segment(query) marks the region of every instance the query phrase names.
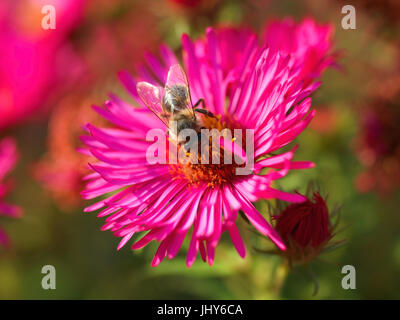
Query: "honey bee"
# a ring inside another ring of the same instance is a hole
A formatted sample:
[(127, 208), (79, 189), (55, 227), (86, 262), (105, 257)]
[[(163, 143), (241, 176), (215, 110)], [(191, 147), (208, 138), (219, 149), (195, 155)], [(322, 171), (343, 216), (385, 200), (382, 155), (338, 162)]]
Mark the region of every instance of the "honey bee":
[[(141, 99), (144, 103), (167, 127), (170, 138), (178, 144), (187, 150), (189, 146), (187, 139), (183, 140), (178, 134), (185, 129), (192, 129), (196, 131), (199, 138), (201, 129), (203, 129), (201, 118), (196, 117), (196, 112), (211, 117), (215, 117), (212, 113), (204, 108), (205, 104), (204, 99), (200, 99), (193, 105), (191, 100), (191, 96), (188, 82), (186, 74), (179, 64), (170, 67), (168, 74), (166, 83), (164, 88), (158, 87), (146, 82), (139, 82), (137, 85), (137, 91)], [(170, 124), (173, 120), (177, 125), (171, 126)], [(201, 103), (203, 108), (198, 108)]]

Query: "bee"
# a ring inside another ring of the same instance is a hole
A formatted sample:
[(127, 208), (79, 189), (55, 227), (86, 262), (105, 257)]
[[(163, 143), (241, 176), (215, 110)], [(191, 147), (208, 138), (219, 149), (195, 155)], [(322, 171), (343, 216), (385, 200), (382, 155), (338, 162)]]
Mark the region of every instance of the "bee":
[[(189, 86), (186, 74), (179, 64), (171, 66), (169, 70), (166, 83), (164, 88), (158, 87), (146, 82), (139, 82), (137, 85), (137, 91), (139, 96), (146, 106), (167, 126), (169, 135), (171, 139), (181, 146), (183, 145), (186, 150), (190, 147), (188, 139), (184, 139), (178, 135), (182, 130), (187, 129), (195, 130), (200, 138), (200, 132), (203, 128), (201, 119), (196, 116), (196, 112), (211, 117), (215, 117), (212, 113), (205, 109), (205, 104), (204, 99), (200, 98), (193, 106)], [(170, 126), (171, 121), (175, 121), (176, 125)], [(198, 108), (201, 104), (203, 108)]]

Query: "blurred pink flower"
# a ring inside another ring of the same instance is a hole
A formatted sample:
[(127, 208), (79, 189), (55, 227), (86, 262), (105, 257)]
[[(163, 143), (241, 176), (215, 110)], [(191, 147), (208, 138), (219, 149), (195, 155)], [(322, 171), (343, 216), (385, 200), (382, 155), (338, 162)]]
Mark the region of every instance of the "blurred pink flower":
[[(14, 205), (9, 204), (4, 202), (4, 198), (10, 190), (12, 186), (10, 181), (4, 181), (7, 174), (14, 168), (18, 158), (17, 148), (14, 140), (10, 138), (5, 138), (0, 141), (0, 216), (5, 216), (12, 217), (16, 218), (20, 216), (22, 212), (20, 208)], [(0, 244), (5, 247), (8, 247), (10, 243), (8, 237), (0, 227)]]
[[(338, 53), (333, 51), (333, 44), (332, 37), (334, 29), (331, 24), (319, 25), (311, 18), (307, 18), (297, 24), (292, 18), (287, 18), (281, 21), (271, 21), (265, 27), (262, 34), (261, 41), (273, 52), (280, 52), (292, 55), (294, 59), (291, 59), (289, 67), (293, 68), (292, 72), (298, 73), (297, 81), (302, 81), (305, 88), (314, 82), (328, 67), (336, 65)], [(250, 29), (242, 28), (220, 27), (216, 32), (218, 48), (225, 59), (221, 59), (222, 71), (224, 77), (234, 77), (236, 70), (234, 67), (238, 65), (243, 54), (243, 43), (257, 39), (257, 35)], [(200, 39), (195, 42), (195, 52), (203, 59), (207, 59), (207, 51), (205, 39)]]
[[(229, 78), (237, 75), (234, 73), (237, 72), (236, 66), (242, 62), (244, 49), (243, 44), (249, 43), (250, 44), (254, 44), (254, 42), (257, 38), (257, 34), (251, 30), (246, 28), (233, 28), (229, 26), (221, 26), (215, 29), (216, 39), (216, 45), (220, 54), (220, 55), (225, 58), (220, 60), (223, 78)], [(206, 36), (203, 37), (194, 41), (194, 50), (199, 59), (206, 61), (208, 60), (208, 48), (209, 44), (206, 40)]]
[[(111, 2), (107, 0), (90, 1), (85, 14), (85, 28), (82, 39), (75, 47), (82, 60), (84, 67), (84, 74), (80, 77), (77, 85), (55, 103), (50, 116), (47, 143), (48, 147), (46, 153), (33, 169), (33, 173), (36, 179), (54, 200), (57, 206), (65, 211), (70, 211), (83, 204), (80, 194), (83, 188), (82, 178), (88, 174), (87, 157), (75, 151), (80, 146), (78, 137), (82, 131), (82, 126), (89, 122), (96, 125), (105, 125), (106, 120), (92, 110), (90, 106), (95, 101), (103, 101), (104, 97), (103, 93), (110, 85), (110, 77), (115, 78), (115, 73), (123, 68), (133, 68), (143, 58), (144, 52), (157, 47), (159, 43), (159, 33), (157, 29), (156, 18), (151, 12), (147, 2), (134, 2), (127, 4), (126, 1), (120, 0)], [(114, 12), (119, 11), (122, 6), (125, 10), (116, 16)], [(95, 23), (89, 22), (95, 17)], [(131, 39), (141, 39), (135, 42)], [(141, 36), (145, 33), (146, 37)]]
[[(86, 0), (67, 1), (53, 0), (19, 1), (5, 0), (0, 7), (0, 128), (14, 124), (23, 120), (32, 115), (37, 110), (46, 106), (47, 99), (55, 94), (59, 90), (67, 85), (69, 80), (79, 73), (79, 64), (78, 59), (70, 44), (65, 39), (73, 27), (77, 24)], [(42, 30), (41, 21), (44, 16), (41, 12), (43, 5), (53, 5), (56, 10), (56, 30)]]
[[(126, 1), (118, 0), (111, 3), (107, 1), (100, 2), (98, 0), (90, 2), (85, 19), (89, 22), (92, 15), (96, 16), (96, 22), (85, 29), (85, 39), (79, 48), (79, 52), (83, 58), (86, 67), (85, 76), (88, 74), (89, 79), (93, 82), (101, 83), (105, 77), (114, 76), (116, 72), (124, 68), (134, 69), (138, 61), (142, 59), (145, 51), (150, 51), (157, 47), (159, 43), (160, 35), (157, 24), (158, 18), (151, 10), (147, 2), (134, 2), (127, 4)], [(116, 10), (121, 10), (121, 7), (125, 9), (117, 17), (115, 14)], [(116, 6), (113, 8), (108, 8), (108, 6)]]
[(58, 105), (54, 108), (49, 122), (47, 146), (47, 152), (38, 163), (36, 163), (33, 169), (33, 173), (36, 179), (42, 186), (55, 200), (58, 206), (62, 209), (67, 211), (83, 204), (80, 194), (83, 188), (83, 183), (82, 178), (90, 172), (87, 166), (88, 159), (83, 155), (76, 152), (77, 148), (81, 147), (78, 137), (81, 133), (83, 125), (88, 122), (94, 123), (101, 126), (107, 122), (97, 114), (92, 111), (89, 104), (94, 97), (85, 97), (78, 95), (70, 95), (62, 99)]
[(217, 116), (206, 123), (206, 128), (229, 128), (254, 129), (255, 166), (253, 172), (246, 176), (235, 175), (236, 164), (207, 165), (203, 164), (149, 164), (146, 159), (146, 150), (152, 143), (146, 140), (147, 131), (154, 128), (166, 129), (156, 117), (140, 101), (136, 87), (138, 80), (164, 86), (169, 67), (179, 61), (168, 47), (162, 45), (159, 59), (152, 55), (147, 56), (148, 69), (143, 65), (138, 71), (139, 77), (135, 79), (125, 72), (120, 73), (120, 79), (134, 99), (136, 108), (112, 94), (103, 108), (94, 107), (96, 111), (117, 127), (112, 129), (104, 129), (88, 124), (87, 129), (90, 135), (81, 137), (87, 148), (86, 153), (100, 161), (90, 167), (95, 171), (85, 178), (88, 182), (82, 194), (85, 199), (92, 199), (110, 192), (114, 194), (86, 208), (86, 213), (103, 208), (98, 217), (108, 216), (102, 230), (112, 230), (116, 236), (123, 237), (117, 249), (124, 246), (136, 232), (148, 232), (131, 246), (133, 250), (140, 249), (153, 240), (161, 242), (151, 265), (156, 266), (167, 256), (171, 259), (176, 256), (189, 230), (193, 227), (186, 263), (190, 267), (194, 262), (199, 250), (203, 260), (213, 265), (216, 247), (223, 232), (227, 230), (240, 257), (245, 257), (245, 247), (235, 223), (239, 210), (243, 211), (250, 223), (261, 233), (271, 238), (279, 248), (284, 250), (285, 246), (277, 233), (251, 203), (261, 199), (280, 199), (291, 202), (301, 202), (307, 200), (304, 196), (285, 192), (271, 187), (273, 181), (284, 177), (292, 169), (304, 169), (314, 166), (310, 161), (292, 161), (296, 148), (277, 154), (282, 148), (294, 140), (306, 127), (314, 116), (309, 95), (317, 88), (319, 84), (311, 84), (305, 91), (300, 76), (307, 76), (291, 66), (297, 65), (296, 57), (269, 49), (267, 45), (259, 46), (256, 36), (246, 31), (208, 28), (204, 39), (192, 42), (186, 34), (182, 36), (183, 59), (189, 82), (193, 102), (203, 97), (207, 109)]
[(332, 39), (334, 28), (331, 24), (318, 25), (313, 18), (306, 18), (299, 23), (290, 18), (287, 18), (281, 21), (272, 21), (267, 24), (264, 31), (264, 38), (271, 50), (278, 50), (293, 55), (293, 68), (298, 68), (300, 73), (300, 77), (304, 82), (304, 86), (309, 85), (314, 79), (319, 77), (326, 68), (334, 65), (338, 53), (332, 53), (333, 44)]

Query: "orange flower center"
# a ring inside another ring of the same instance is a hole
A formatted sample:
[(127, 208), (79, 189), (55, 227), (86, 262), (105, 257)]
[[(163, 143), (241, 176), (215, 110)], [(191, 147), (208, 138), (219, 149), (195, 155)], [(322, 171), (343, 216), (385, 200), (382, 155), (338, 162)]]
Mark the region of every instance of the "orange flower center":
[[(213, 137), (216, 132), (221, 136), (226, 138), (230, 131), (229, 139), (235, 140), (232, 128), (235, 128), (234, 123), (230, 121), (229, 126), (226, 121), (221, 121), (221, 116), (219, 115), (214, 118), (207, 116), (202, 116), (202, 126), (207, 130), (217, 129), (217, 131), (211, 132), (208, 146), (203, 147), (203, 151), (202, 153), (199, 146), (199, 151), (196, 155), (186, 154), (190, 159), (186, 164), (180, 163), (176, 165), (171, 165), (171, 174), (176, 178), (185, 179), (192, 185), (197, 185), (201, 182), (207, 182), (208, 186), (213, 188), (224, 183), (230, 182), (238, 177), (236, 174), (236, 168), (243, 166), (245, 165), (236, 163), (233, 155), (229, 153), (232, 159), (229, 163), (225, 164), (225, 151), (223, 146), (217, 145), (213, 146)], [(209, 162), (208, 164), (204, 163), (205, 156), (204, 153), (204, 148), (208, 148)], [(242, 136), (242, 148), (245, 149), (244, 139)], [(193, 158), (197, 156), (197, 164)]]

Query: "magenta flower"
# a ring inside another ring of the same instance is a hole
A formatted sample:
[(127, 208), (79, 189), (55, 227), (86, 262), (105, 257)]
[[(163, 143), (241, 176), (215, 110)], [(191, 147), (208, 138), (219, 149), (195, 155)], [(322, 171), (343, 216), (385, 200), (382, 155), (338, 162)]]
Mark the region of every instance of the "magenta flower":
[[(12, 217), (16, 218), (20, 216), (22, 212), (20, 208), (14, 205), (8, 204), (3, 201), (4, 198), (11, 189), (11, 183), (8, 181), (4, 181), (5, 176), (13, 169), (18, 159), (18, 155), (15, 143), (13, 139), (9, 138), (5, 138), (0, 141), (0, 216), (5, 216)], [(8, 237), (0, 227), (0, 244), (5, 247), (8, 247), (10, 242)]]
[[(65, 89), (66, 84), (70, 83), (81, 71), (81, 63), (72, 46), (67, 40), (68, 33), (76, 26), (83, 11), (85, 0), (65, 1), (50, 0), (46, 1), (25, 1), (3, 0), (0, 6), (0, 128), (8, 127), (27, 119), (40, 109), (43, 109), (47, 101), (57, 93)], [(41, 12), (43, 5), (53, 5), (56, 10), (56, 19), (58, 23), (55, 30), (43, 30), (41, 21), (44, 16)]]
[(292, 161), (296, 147), (286, 152), (279, 151), (302, 132), (314, 116), (309, 95), (317, 88), (318, 84), (309, 85), (305, 88), (294, 57), (259, 44), (254, 33), (241, 30), (208, 28), (204, 39), (192, 42), (186, 34), (182, 36), (184, 68), (187, 74), (193, 103), (203, 97), (207, 109), (217, 116), (207, 124), (207, 128), (229, 128), (254, 129), (255, 168), (250, 175), (239, 176), (234, 174), (235, 164), (208, 165), (204, 164), (149, 164), (146, 159), (146, 151), (153, 142), (146, 141), (146, 133), (153, 128), (167, 129), (145, 106), (138, 96), (136, 85), (140, 80), (164, 87), (170, 66), (178, 63), (178, 59), (167, 46), (162, 46), (159, 59), (152, 55), (147, 55), (147, 65), (138, 69), (139, 76), (136, 80), (125, 72), (120, 73), (121, 80), (133, 98), (135, 107), (113, 95), (103, 108), (93, 107), (97, 112), (114, 124), (115, 128), (101, 129), (88, 124), (87, 129), (90, 135), (81, 137), (87, 148), (86, 153), (98, 159), (96, 163), (90, 165), (94, 172), (85, 178), (89, 182), (82, 194), (85, 199), (92, 199), (111, 192), (112, 194), (85, 209), (86, 213), (102, 209), (97, 217), (107, 217), (102, 230), (110, 230), (121, 239), (117, 249), (122, 248), (136, 233), (145, 234), (132, 245), (133, 250), (140, 249), (154, 239), (160, 243), (151, 266), (156, 266), (166, 257), (174, 259), (190, 229), (191, 237), (186, 262), (188, 267), (193, 264), (199, 250), (203, 260), (213, 265), (216, 247), (223, 232), (228, 232), (237, 251), (241, 257), (245, 257), (245, 247), (235, 223), (240, 209), (260, 233), (269, 237), (281, 250), (286, 249), (279, 235), (256, 209), (252, 203), (260, 199), (272, 199), (276, 198), (295, 203), (305, 201), (305, 197), (275, 189), (271, 186), (274, 181), (287, 175), (291, 169), (304, 169), (314, 166), (310, 161)]
[(300, 68), (301, 77), (304, 81), (305, 85), (309, 85), (315, 78), (319, 77), (326, 68), (334, 65), (338, 52), (332, 53), (332, 36), (334, 32), (333, 25), (329, 24), (319, 25), (311, 18), (307, 18), (297, 24), (292, 18), (287, 18), (282, 21), (273, 21), (267, 24), (264, 31), (264, 38), (271, 50), (279, 50), (294, 56), (293, 63), (293, 68)]

